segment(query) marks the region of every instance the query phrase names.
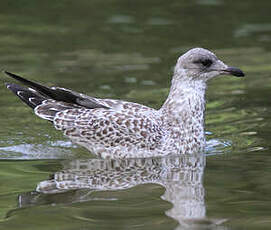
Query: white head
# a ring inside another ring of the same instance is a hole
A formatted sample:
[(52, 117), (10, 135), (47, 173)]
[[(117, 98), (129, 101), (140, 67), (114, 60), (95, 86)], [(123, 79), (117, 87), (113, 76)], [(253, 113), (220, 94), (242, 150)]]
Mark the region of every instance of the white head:
[(244, 73), (240, 69), (233, 67), (229, 67), (216, 57), (216, 55), (208, 50), (201, 48), (195, 48), (188, 51), (184, 54), (178, 58), (177, 63), (175, 67), (175, 75), (179, 76), (179, 80), (200, 80), (205, 82), (210, 79), (220, 75), (233, 75), (239, 77), (243, 77)]

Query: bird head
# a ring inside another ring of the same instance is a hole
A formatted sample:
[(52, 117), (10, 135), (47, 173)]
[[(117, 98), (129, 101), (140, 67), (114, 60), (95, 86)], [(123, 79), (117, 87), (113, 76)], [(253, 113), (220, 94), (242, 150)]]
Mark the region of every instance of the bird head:
[(201, 48), (193, 48), (178, 58), (177, 63), (175, 67), (175, 73), (183, 78), (186, 78), (196, 80), (206, 81), (220, 75), (232, 75), (238, 77), (245, 77), (244, 73), (238, 68), (229, 66), (227, 65), (217, 58), (217, 56), (209, 50)]

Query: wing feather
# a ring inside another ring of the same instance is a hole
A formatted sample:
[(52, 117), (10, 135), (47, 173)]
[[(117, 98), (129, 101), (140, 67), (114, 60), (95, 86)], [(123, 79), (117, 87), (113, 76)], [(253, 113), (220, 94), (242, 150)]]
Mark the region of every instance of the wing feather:
[(87, 142), (90, 144), (109, 146), (124, 145), (134, 144), (132, 145), (139, 145), (140, 147), (153, 148), (157, 145), (163, 136), (164, 132), (159, 124), (155, 121), (144, 115), (136, 116), (134, 115), (121, 113), (113, 110), (103, 109), (70, 109), (57, 113), (54, 119), (54, 124), (57, 129), (64, 131), (64, 134), (72, 139), (76, 142)]

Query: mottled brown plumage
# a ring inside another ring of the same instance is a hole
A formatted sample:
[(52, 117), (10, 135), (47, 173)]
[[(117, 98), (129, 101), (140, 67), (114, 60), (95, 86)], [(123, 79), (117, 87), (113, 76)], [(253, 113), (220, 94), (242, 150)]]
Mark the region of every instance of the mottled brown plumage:
[(36, 115), (42, 118), (52, 121), (56, 129), (60, 130), (74, 142), (85, 147), (93, 153), (104, 158), (125, 158), (159, 156), (163, 156), (173, 154), (190, 154), (194, 152), (203, 151), (205, 145), (204, 126), (205, 96), (206, 84), (207, 80), (222, 74), (229, 74), (237, 76), (244, 76), (241, 70), (233, 67), (229, 67), (222, 62), (210, 51), (200, 48), (196, 48), (187, 52), (179, 58), (175, 67), (172, 83), (169, 95), (163, 106), (158, 110), (153, 109), (140, 104), (118, 100), (110, 99), (100, 99), (87, 96), (67, 89), (55, 87), (49, 88), (30, 81), (16, 75), (6, 72), (10, 76), (26, 85), (30, 88), (25, 88), (15, 84), (7, 84), (8, 88), (27, 104), (34, 109)]

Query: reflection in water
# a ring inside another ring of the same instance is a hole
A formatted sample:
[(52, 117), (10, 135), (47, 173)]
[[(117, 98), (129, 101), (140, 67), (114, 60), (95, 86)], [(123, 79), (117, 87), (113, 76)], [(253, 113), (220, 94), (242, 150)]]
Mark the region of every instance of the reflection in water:
[[(20, 207), (48, 203), (71, 203), (87, 201), (93, 199), (90, 195), (93, 191), (105, 191), (127, 189), (141, 184), (152, 183), (161, 185), (165, 188), (165, 192), (161, 198), (169, 202), (174, 206), (169, 210), (165, 214), (177, 220), (180, 224), (176, 229), (182, 229), (188, 227), (209, 227), (213, 226), (216, 229), (225, 228), (217, 225), (223, 222), (223, 220), (210, 220), (206, 218), (206, 209), (204, 199), (204, 194), (203, 179), (205, 164), (205, 157), (202, 153), (196, 155), (171, 157), (163, 158), (148, 158), (130, 159), (108, 160), (98, 159), (76, 160), (68, 161), (64, 162), (64, 170), (54, 173), (52, 179), (40, 182), (37, 187), (37, 192), (22, 194), (19, 199), (19, 203)], [(63, 192), (65, 192), (65, 198), (63, 198)]]

